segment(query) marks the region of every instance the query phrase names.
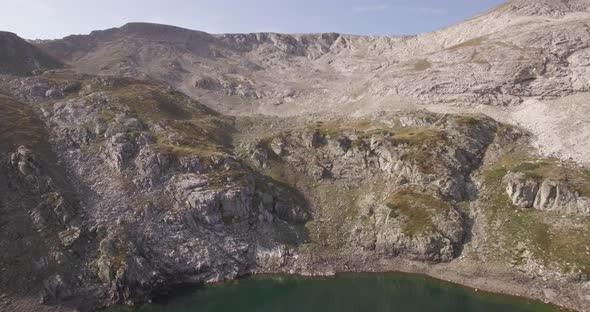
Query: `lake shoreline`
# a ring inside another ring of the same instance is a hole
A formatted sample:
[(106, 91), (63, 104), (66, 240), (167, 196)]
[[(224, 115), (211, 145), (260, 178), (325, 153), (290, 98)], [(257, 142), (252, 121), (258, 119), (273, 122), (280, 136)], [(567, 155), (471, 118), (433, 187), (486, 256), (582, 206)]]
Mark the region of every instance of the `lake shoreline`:
[(549, 304), (566, 311), (590, 312), (590, 293), (586, 295), (586, 300), (582, 299), (583, 289), (576, 291), (575, 286), (582, 286), (582, 283), (562, 282), (554, 280), (544, 280), (540, 277), (530, 277), (524, 272), (483, 263), (458, 259), (451, 262), (435, 264), (420, 262), (399, 258), (391, 259), (364, 259), (357, 263), (346, 262), (346, 264), (333, 265), (329, 264), (316, 265), (310, 270), (258, 271), (252, 274), (280, 274), (284, 273), (305, 276), (329, 276), (341, 273), (401, 273), (422, 275), (431, 278), (468, 288), (496, 294), (522, 298)]
[[(436, 264), (419, 262), (400, 258), (386, 259), (364, 259), (354, 263), (347, 261), (334, 261), (335, 265), (329, 263), (315, 264), (309, 268), (297, 268), (287, 267), (276, 270), (254, 270), (240, 275), (236, 280), (250, 276), (271, 275), (280, 275), (310, 277), (331, 277), (337, 274), (360, 273), (398, 273), (423, 276), (432, 279), (453, 284), (457, 286), (487, 293), (524, 299), (539, 303), (548, 304), (563, 311), (569, 311), (590, 312), (589, 300), (584, 301), (580, 296), (582, 288), (577, 294), (573, 283), (564, 283), (527, 276), (526, 273), (478, 262), (458, 259), (452, 262)], [(29, 297), (7, 297), (11, 302), (4, 307), (16, 310), (23, 308), (28, 311), (34, 307), (36, 312), (72, 312), (77, 310), (65, 306), (53, 305), (40, 305), (37, 298)], [(185, 288), (198, 288), (196, 284), (179, 285), (159, 295), (160, 299), (165, 298), (171, 298), (178, 294), (176, 290)], [(102, 307), (94, 305), (90, 311), (108, 311), (108, 307)], [(224, 284), (233, 280), (227, 280), (208, 283), (205, 285)], [(553, 294), (552, 298), (548, 298), (548, 294)]]
[[(314, 276), (309, 275), (280, 273), (256, 273), (246, 275), (231, 281), (209, 283), (209, 287), (187, 286), (178, 291), (173, 291), (155, 300), (156, 306), (147, 305), (146, 311), (175, 311), (174, 306), (183, 307), (210, 307), (218, 307), (220, 295), (211, 297), (211, 293), (224, 293), (224, 297), (234, 293), (238, 288), (243, 293), (252, 294), (254, 302), (258, 302), (254, 296), (261, 291), (254, 291), (251, 285), (274, 283), (278, 283), (276, 287), (281, 288), (284, 283), (292, 286), (286, 286), (292, 296), (297, 297), (303, 287), (306, 291), (314, 293), (314, 288), (324, 289), (325, 285), (329, 285), (327, 293), (337, 293), (346, 297), (350, 281), (354, 281), (354, 287), (359, 287), (359, 296), (366, 299), (361, 292), (376, 285), (386, 285), (390, 280), (403, 286), (403, 290), (391, 292), (379, 292), (379, 288), (384, 286), (377, 286), (376, 290), (370, 290), (369, 294), (375, 292), (377, 298), (389, 298), (385, 293), (390, 293), (395, 303), (398, 299), (401, 306), (409, 304), (402, 299), (418, 290), (411, 284), (423, 285), (424, 289), (433, 289), (432, 285), (443, 291), (443, 297), (438, 297), (434, 294), (431, 299), (442, 304), (449, 303), (443, 298), (450, 298), (455, 295), (459, 298), (471, 298), (464, 311), (479, 311), (476, 302), (484, 305), (480, 307), (486, 311), (500, 311), (506, 304), (513, 305), (514, 311), (519, 311), (523, 307), (528, 306), (525, 311), (566, 311), (559, 307), (541, 301), (519, 296), (491, 292), (476, 289), (423, 274), (394, 271), (386, 272), (317, 272)], [(272, 293), (264, 294), (269, 296), (266, 307), (268, 311), (268, 302), (273, 302), (273, 297), (283, 299), (276, 302), (281, 302), (286, 298), (284, 293)], [(132, 308), (116, 307), (104, 311), (119, 312), (136, 311)], [(419, 301), (410, 306), (417, 311), (421, 311), (425, 307)], [(312, 302), (312, 307), (320, 309), (321, 304), (317, 302)], [(328, 296), (325, 302), (332, 302), (333, 297)], [(227, 309), (214, 309), (210, 311), (226, 311)], [(292, 288), (294, 284), (299, 285), (299, 290)], [(145, 311), (143, 306), (137, 311)], [(489, 305), (500, 305), (496, 307), (491, 306), (485, 307)], [(408, 286), (407, 294), (403, 294)], [(369, 279), (370, 286), (366, 285)]]

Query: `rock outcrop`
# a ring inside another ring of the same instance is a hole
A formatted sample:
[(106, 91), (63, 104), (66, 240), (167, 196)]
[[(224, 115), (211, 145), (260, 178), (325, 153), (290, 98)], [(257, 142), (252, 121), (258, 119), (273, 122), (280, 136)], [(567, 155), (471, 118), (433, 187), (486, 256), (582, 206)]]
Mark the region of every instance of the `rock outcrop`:
[(530, 208), (566, 214), (581, 215), (590, 215), (590, 198), (578, 195), (580, 194), (572, 190), (570, 186), (565, 182), (561, 182), (550, 179), (546, 179), (540, 182), (536, 179), (528, 178), (522, 173), (511, 173), (504, 177), (507, 185), (506, 192), (515, 206), (522, 208)]
[[(263, 140), (250, 142), (248, 136), (239, 148), (259, 171), (290, 184), (313, 183), (316, 187), (305, 192), (312, 202), (318, 224), (308, 226), (311, 236), (317, 235), (323, 237), (318, 243), (337, 250), (332, 252), (331, 257), (347, 259), (349, 254), (371, 254), (386, 257), (399, 257), (432, 262), (447, 262), (453, 260), (458, 254), (467, 231), (466, 218), (451, 201), (461, 201), (471, 199), (470, 173), (477, 168), (488, 145), (493, 141), (498, 124), (483, 116), (442, 116), (426, 113), (407, 114), (383, 114), (377, 117), (348, 120), (332, 120), (293, 126), (281, 126), (282, 131), (265, 134)], [(265, 128), (276, 128), (275, 123), (260, 125)], [(368, 187), (374, 188), (364, 192), (358, 191)], [(342, 202), (332, 196), (342, 196)], [(324, 201), (324, 196), (332, 200)]]
[(545, 180), (541, 185), (537, 194), (533, 207), (536, 209), (559, 212), (561, 213), (583, 215), (590, 215), (590, 198), (581, 196), (572, 191), (566, 183), (562, 183), (550, 180)]
[[(232, 154), (225, 136), (233, 131), (230, 120), (177, 93), (168, 91), (159, 85), (117, 78), (99, 79), (61, 72), (59, 77), (71, 75), (78, 83), (77, 91), (71, 91), (67, 99), (47, 98), (45, 92), (31, 93), (18, 91), (30, 89), (30, 85), (56, 86), (64, 82), (49, 75), (8, 82), (14, 93), (42, 107), (38, 112), (43, 121), (36, 119), (29, 129), (21, 125), (23, 130), (36, 131), (34, 138), (17, 142), (24, 145), (3, 157), (2, 179), (9, 181), (3, 188), (1, 202), (22, 209), (23, 222), (31, 222), (32, 237), (37, 232), (43, 235), (36, 243), (62, 255), (52, 260), (52, 252), (44, 251), (39, 254), (52, 269), (42, 274), (44, 289), (28, 286), (43, 293), (46, 302), (59, 302), (89, 293), (102, 294), (102, 303), (96, 294), (88, 299), (99, 305), (147, 301), (157, 293), (179, 284), (194, 284), (230, 279), (257, 270), (259, 266), (278, 268), (286, 264), (293, 253), (285, 251), (285, 244), (300, 244), (306, 240), (299, 225), (311, 219), (308, 204), (295, 190), (254, 172), (238, 157)], [(3, 114), (10, 113), (21, 118), (18, 105), (29, 106), (12, 100), (10, 107), (1, 106)], [(18, 204), (8, 191), (15, 187), (20, 195), (28, 199)], [(14, 146), (15, 136), (0, 140), (0, 146)], [(46, 162), (54, 157), (60, 159), (60, 168)], [(257, 249), (280, 257), (261, 256)], [(12, 119), (7, 119), (2, 126), (14, 126)], [(22, 261), (36, 262), (38, 258), (32, 257)]]
[(511, 173), (504, 178), (507, 184), (506, 191), (514, 205), (521, 208), (532, 208), (536, 197), (539, 190), (539, 183), (536, 181), (527, 179), (525, 175), (521, 173)]

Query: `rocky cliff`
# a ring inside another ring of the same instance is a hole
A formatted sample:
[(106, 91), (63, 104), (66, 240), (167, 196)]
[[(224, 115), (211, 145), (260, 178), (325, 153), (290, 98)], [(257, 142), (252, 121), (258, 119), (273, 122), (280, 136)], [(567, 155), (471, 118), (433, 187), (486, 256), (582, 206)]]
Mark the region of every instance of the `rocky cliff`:
[[(517, 0), (435, 33), (400, 37), (353, 36), (337, 34), (237, 34), (215, 35), (163, 25), (135, 23), (90, 34), (37, 43), (38, 47), (71, 68), (25, 73), (45, 67), (40, 60), (24, 72), (4, 71), (0, 79), (0, 247), (0, 310), (32, 310), (40, 307), (21, 303), (32, 298), (55, 308), (88, 310), (117, 304), (140, 304), (178, 287), (228, 280), (252, 273), (328, 274), (339, 271), (401, 270), (430, 273), (425, 268), (445, 270), (437, 276), (482, 288), (532, 297), (579, 310), (589, 310), (590, 173), (585, 165), (583, 138), (588, 138), (584, 97), (589, 82), (586, 64), (588, 1), (539, 1)], [(552, 158), (546, 148), (550, 142), (561, 144)], [(552, 129), (544, 118), (559, 118)], [(511, 286), (493, 287), (493, 280)], [(476, 284), (480, 276), (487, 278), (485, 284)], [(531, 112), (543, 104), (541, 113)]]
[[(571, 180), (560, 180), (557, 175), (542, 183), (525, 179), (533, 173), (509, 174), (496, 185), (477, 178), (487, 159), (497, 154), (494, 145), (526, 142), (527, 134), (482, 115), (453, 115), (414, 111), (379, 114), (358, 118), (333, 117), (322, 119), (313, 116), (284, 118), (223, 116), (164, 84), (126, 78), (97, 77), (66, 71), (55, 71), (28, 78), (10, 78), (3, 84), (2, 109), (3, 122), (2, 213), (9, 218), (2, 229), (8, 239), (1, 241), (6, 250), (20, 250), (15, 246), (36, 246), (18, 255), (20, 262), (12, 262), (17, 255), (9, 251), (1, 260), (11, 273), (2, 275), (2, 288), (14, 295), (40, 294), (42, 302), (50, 304), (98, 306), (144, 302), (176, 286), (228, 280), (253, 272), (281, 272), (313, 274), (375, 266), (379, 260), (404, 259), (432, 264), (457, 261), (470, 255), (474, 239), (487, 239), (487, 234), (474, 238), (474, 224), (499, 221), (497, 216), (479, 216), (487, 203), (479, 194), (492, 186), (494, 191), (507, 189), (516, 206), (506, 203), (504, 209), (515, 211), (520, 207), (537, 207), (549, 214), (561, 214), (573, 220), (587, 214), (586, 208), (576, 208), (582, 197), (573, 191), (564, 195), (567, 188), (586, 187), (588, 181), (575, 167), (553, 168), (551, 173), (569, 176)], [(580, 259), (557, 258), (544, 264), (554, 272), (582, 278), (588, 264)], [(495, 247), (483, 244), (477, 252), (494, 252)], [(537, 170), (524, 161), (520, 169)], [(510, 258), (500, 258), (497, 263), (510, 263)], [(541, 261), (531, 255), (530, 262)], [(578, 244), (577, 239), (565, 244)]]

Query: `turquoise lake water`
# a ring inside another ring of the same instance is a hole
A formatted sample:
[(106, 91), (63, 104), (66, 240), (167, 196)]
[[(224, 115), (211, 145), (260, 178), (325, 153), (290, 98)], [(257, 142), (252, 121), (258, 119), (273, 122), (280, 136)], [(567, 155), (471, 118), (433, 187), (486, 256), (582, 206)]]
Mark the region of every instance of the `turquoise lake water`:
[(311, 278), (291, 276), (262, 275), (241, 279), (236, 281), (183, 291), (160, 302), (135, 308), (119, 308), (110, 311), (121, 312), (125, 311), (152, 312), (237, 312), (350, 312), (354, 311), (367, 312), (423, 312), (427, 311), (444, 312), (539, 312), (559, 311), (554, 307), (523, 299), (475, 291), (467, 288), (421, 276), (397, 273), (338, 274), (334, 277), (320, 278)]

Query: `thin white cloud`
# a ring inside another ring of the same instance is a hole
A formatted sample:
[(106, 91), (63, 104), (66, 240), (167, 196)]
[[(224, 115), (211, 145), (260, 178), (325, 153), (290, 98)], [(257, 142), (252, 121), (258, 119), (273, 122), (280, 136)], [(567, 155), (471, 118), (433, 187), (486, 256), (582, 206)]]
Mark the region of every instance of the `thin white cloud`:
[(370, 4), (361, 6), (356, 6), (351, 9), (357, 13), (364, 13), (377, 12), (392, 9), (409, 11), (420, 14), (433, 16), (438, 15), (442, 15), (446, 14), (446, 10), (441, 8), (427, 7), (403, 6), (391, 6), (386, 3), (378, 3), (374, 4)]
[(370, 4), (372, 5), (357, 6), (353, 7), (352, 10), (357, 13), (362, 13), (380, 11), (386, 10), (390, 8), (391, 7), (387, 4)]
[(446, 10), (440, 8), (422, 7), (411, 8), (420, 13), (427, 15), (442, 15), (446, 14)]

